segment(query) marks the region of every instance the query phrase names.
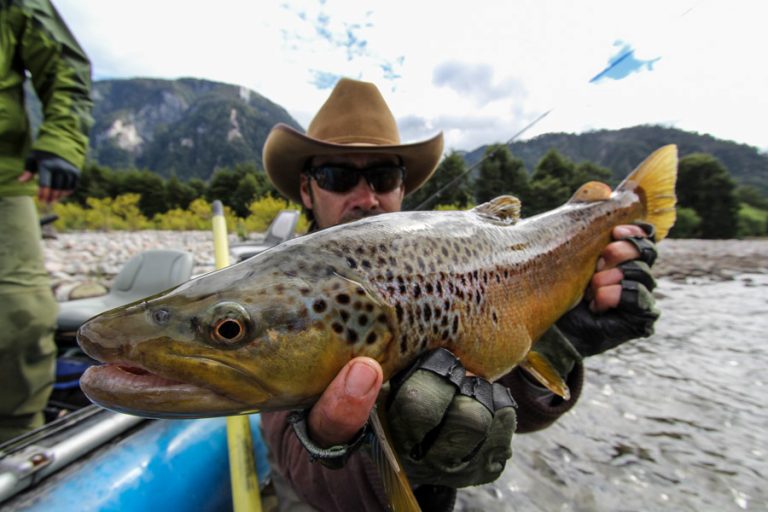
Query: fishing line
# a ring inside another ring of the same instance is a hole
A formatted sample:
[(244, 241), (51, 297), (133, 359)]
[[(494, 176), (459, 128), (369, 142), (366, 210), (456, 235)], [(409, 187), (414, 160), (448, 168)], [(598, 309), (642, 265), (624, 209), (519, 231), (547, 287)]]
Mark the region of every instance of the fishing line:
[[(482, 164), (486, 159), (493, 158), (496, 154), (496, 150), (482, 156), (481, 159), (429, 196), (411, 210), (419, 211), (426, 208), (447, 189), (455, 184), (461, 179)], [(629, 48), (611, 61), (608, 66), (590, 79), (587, 83), (595, 83), (608, 74), (620, 64), (630, 57), (634, 56), (634, 47)], [(541, 121), (553, 111), (554, 106), (542, 114), (516, 133), (503, 144), (508, 147), (523, 134)], [(691, 5), (691, 6), (680, 14), (678, 18), (684, 17), (691, 13), (701, 2), (700, 0)]]

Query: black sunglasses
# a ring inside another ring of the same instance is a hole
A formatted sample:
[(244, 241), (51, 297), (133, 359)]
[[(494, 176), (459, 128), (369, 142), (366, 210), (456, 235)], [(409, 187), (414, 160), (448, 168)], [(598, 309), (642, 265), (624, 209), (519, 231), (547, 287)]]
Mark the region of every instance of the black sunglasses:
[(361, 176), (365, 179), (373, 192), (380, 193), (388, 193), (402, 186), (406, 167), (394, 164), (381, 164), (361, 169), (335, 164), (325, 164), (307, 169), (306, 174), (317, 182), (318, 186), (325, 190), (338, 193), (344, 193), (353, 189), (359, 182)]

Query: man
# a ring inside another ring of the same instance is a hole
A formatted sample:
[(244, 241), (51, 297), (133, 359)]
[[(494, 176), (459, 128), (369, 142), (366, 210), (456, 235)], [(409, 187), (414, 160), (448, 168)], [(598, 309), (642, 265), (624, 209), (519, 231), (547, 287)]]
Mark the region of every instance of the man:
[[(572, 407), (580, 394), (583, 370), (581, 356), (597, 353), (634, 337), (650, 334), (657, 315), (649, 292), (643, 284), (632, 288), (641, 292), (628, 299), (621, 283), (629, 279), (618, 265), (654, 252), (641, 226), (618, 226), (613, 233), (616, 239), (630, 238), (607, 245), (592, 282), (589, 300), (562, 319), (570, 340), (553, 327), (536, 346), (545, 352), (571, 388), (572, 398), (566, 402), (535, 383), (520, 370), (515, 370), (493, 385), (466, 374), (449, 352), (437, 351), (418, 361), (411, 369), (393, 379), (390, 402), (386, 405), (394, 442), (424, 510), (451, 510), (457, 488), (492, 481), (499, 476), (510, 453), (512, 431), (522, 432), (544, 428)], [(280, 192), (290, 199), (303, 204), (312, 218), (312, 229), (322, 229), (372, 215), (400, 210), (403, 198), (426, 182), (437, 167), (443, 148), (442, 133), (419, 143), (401, 144), (394, 118), (375, 85), (342, 78), (310, 124), (306, 136), (282, 124), (273, 128), (264, 146), (265, 171)], [(285, 510), (379, 510), (387, 506), (380, 478), (366, 453), (354, 450), (382, 385), (382, 371), (376, 360), (358, 357), (346, 365), (307, 414), (274, 413), (261, 415), (264, 435), (270, 449), (278, 492)], [(631, 268), (648, 286), (652, 286), (646, 267)], [(613, 315), (629, 299), (632, 314)], [(510, 390), (519, 407), (517, 414), (506, 390)], [(599, 339), (599, 347), (590, 342), (591, 338)]]
[[(43, 424), (43, 413), (55, 376), (56, 347), (53, 338), (57, 309), (43, 261), (40, 227), (33, 198), (36, 192), (40, 201), (51, 203), (68, 194), (75, 188), (86, 153), (88, 131), (91, 123), (90, 62), (48, 0), (1, 0), (0, 5), (0, 305), (0, 380), (3, 390), (0, 396), (0, 443)], [(31, 144), (29, 123), (25, 110), (23, 86), (27, 72), (42, 104), (44, 119), (35, 142)], [(33, 179), (37, 173), (39, 186)]]

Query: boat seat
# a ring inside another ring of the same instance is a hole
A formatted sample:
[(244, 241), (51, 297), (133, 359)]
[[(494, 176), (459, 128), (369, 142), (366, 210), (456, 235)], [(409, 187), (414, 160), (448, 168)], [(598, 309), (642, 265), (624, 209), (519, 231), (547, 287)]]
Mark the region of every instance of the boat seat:
[(238, 244), (233, 244), (230, 248), (230, 252), (236, 262), (242, 261), (279, 244), (293, 237), (300, 214), (300, 211), (288, 209), (279, 212), (270, 224), (263, 240), (257, 242), (253, 241), (245, 242)]
[(190, 279), (194, 261), (193, 256), (190, 252), (179, 250), (149, 250), (138, 254), (128, 261), (115, 278), (107, 295), (63, 302), (59, 304), (59, 313), (57, 319), (57, 329), (61, 332), (75, 331), (87, 320), (100, 313), (119, 306), (133, 302), (173, 287)]

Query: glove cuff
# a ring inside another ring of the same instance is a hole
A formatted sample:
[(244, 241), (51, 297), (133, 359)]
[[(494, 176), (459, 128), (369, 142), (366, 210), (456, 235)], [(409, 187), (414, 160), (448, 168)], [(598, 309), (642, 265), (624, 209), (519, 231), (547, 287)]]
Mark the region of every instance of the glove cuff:
[(509, 388), (510, 392), (517, 402), (519, 407), (517, 433), (525, 433), (540, 430), (549, 426), (577, 403), (583, 386), (584, 368), (581, 361), (577, 361), (573, 368), (567, 376), (566, 382), (571, 394), (570, 400), (566, 401), (550, 392), (546, 397), (542, 397), (540, 386), (531, 382), (524, 374), (524, 370), (517, 368), (502, 378), (497, 382)]
[(307, 421), (309, 409), (298, 411), (294, 411), (288, 415), (287, 420), (293, 429), (299, 441), (309, 454), (311, 463), (318, 461), (323, 465), (331, 469), (339, 469), (343, 467), (350, 456), (364, 442), (367, 437), (369, 432), (369, 428), (367, 424), (361, 429), (356, 437), (350, 442), (345, 444), (335, 445), (324, 449), (313, 442), (309, 435), (307, 427)]

